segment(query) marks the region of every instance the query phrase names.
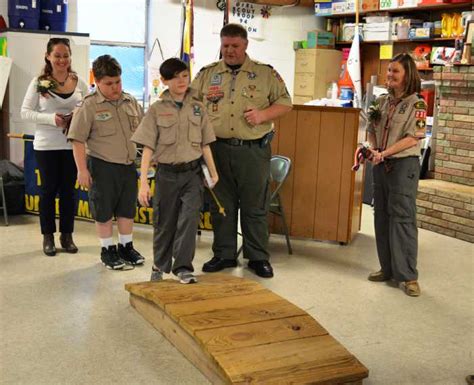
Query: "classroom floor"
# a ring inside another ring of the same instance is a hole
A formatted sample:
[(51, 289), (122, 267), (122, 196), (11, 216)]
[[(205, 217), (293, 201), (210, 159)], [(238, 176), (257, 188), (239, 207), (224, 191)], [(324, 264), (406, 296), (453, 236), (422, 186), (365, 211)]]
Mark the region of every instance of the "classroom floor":
[[(100, 264), (98, 243), (92, 222), (77, 221), (75, 240), (81, 251), (75, 255), (60, 253), (55, 258), (42, 255), (38, 216), (10, 216), (10, 227), (4, 227), (0, 217), (0, 385), (121, 384), (133, 385), (146, 384), (208, 384), (207, 379), (129, 305), (124, 283), (148, 280), (152, 261), (151, 227), (137, 226), (134, 237), (135, 246), (148, 258), (145, 266), (129, 271), (109, 271)], [(419, 267), (422, 295), (418, 298), (408, 297), (394, 284), (368, 282), (368, 273), (378, 268), (372, 222), (372, 208), (364, 205), (362, 229), (351, 245), (345, 246), (324, 242), (292, 240), (294, 255), (287, 256), (284, 238), (272, 235), (270, 243), (275, 277), (269, 280), (258, 278), (247, 270), (241, 258), (239, 268), (224, 270), (231, 274), (257, 280), (265, 286), (310, 313), (370, 370), (364, 385), (463, 385), (467, 374), (474, 374), (474, 245), (469, 243), (424, 230), (419, 233)], [(204, 231), (198, 241), (195, 263), (198, 272), (211, 253), (212, 234)]]

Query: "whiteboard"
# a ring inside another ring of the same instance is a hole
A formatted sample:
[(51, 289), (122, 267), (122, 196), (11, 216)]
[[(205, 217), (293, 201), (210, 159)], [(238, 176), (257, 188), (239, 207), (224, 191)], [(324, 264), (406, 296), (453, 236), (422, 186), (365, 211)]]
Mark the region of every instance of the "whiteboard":
[(2, 106), (6, 89), (11, 68), (12, 64), (12, 59), (8, 57), (0, 56), (0, 111), (2, 108)]

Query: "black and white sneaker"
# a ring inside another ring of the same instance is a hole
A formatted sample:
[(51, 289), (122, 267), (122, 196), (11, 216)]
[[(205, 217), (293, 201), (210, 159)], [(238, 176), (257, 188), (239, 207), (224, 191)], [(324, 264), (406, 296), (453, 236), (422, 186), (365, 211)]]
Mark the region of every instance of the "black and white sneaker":
[(118, 254), (119, 258), (123, 260), (126, 263), (130, 265), (141, 265), (144, 263), (145, 259), (138, 251), (134, 249), (133, 244), (133, 242), (128, 242), (125, 246), (119, 243), (118, 246)]
[(126, 263), (122, 260), (121, 260), (117, 252), (117, 249), (115, 245), (112, 245), (107, 248), (103, 247), (102, 246), (101, 253), (101, 260), (104, 266), (105, 266), (109, 269), (114, 270), (120, 270), (124, 268), (125, 264)]

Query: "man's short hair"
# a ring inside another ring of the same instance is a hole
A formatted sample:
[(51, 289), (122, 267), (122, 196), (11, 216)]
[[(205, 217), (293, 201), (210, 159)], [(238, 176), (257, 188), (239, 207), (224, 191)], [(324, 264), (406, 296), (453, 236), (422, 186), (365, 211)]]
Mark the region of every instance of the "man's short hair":
[(171, 80), (180, 73), (184, 71), (189, 71), (188, 65), (183, 61), (177, 58), (171, 58), (164, 61), (159, 68), (160, 74), (165, 80)]
[(101, 80), (103, 78), (107, 76), (112, 77), (120, 76), (122, 72), (121, 66), (116, 59), (109, 55), (102, 55), (95, 59), (93, 63), (92, 68), (94, 76), (97, 80)]
[(222, 28), (220, 33), (220, 37), (240, 37), (245, 40), (247, 40), (247, 32), (245, 28), (242, 25), (238, 24), (231, 23), (226, 25)]

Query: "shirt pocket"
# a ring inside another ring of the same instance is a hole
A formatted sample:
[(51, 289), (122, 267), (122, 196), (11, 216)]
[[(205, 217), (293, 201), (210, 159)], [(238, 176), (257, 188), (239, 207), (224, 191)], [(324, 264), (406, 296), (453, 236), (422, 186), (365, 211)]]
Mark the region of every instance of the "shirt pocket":
[(136, 130), (140, 123), (140, 118), (136, 112), (127, 112), (128, 119), (131, 131), (133, 132), (136, 131)]
[(176, 143), (177, 131), (177, 119), (174, 117), (168, 117), (164, 118), (160, 116), (157, 120), (157, 123), (159, 131), (158, 144), (164, 145), (168, 145)]
[(241, 93), (243, 97), (247, 99), (249, 107), (255, 107), (260, 109), (265, 108), (269, 106), (268, 97), (268, 92), (267, 94), (264, 89), (256, 86), (253, 87), (243, 87), (242, 91)]
[(96, 125), (98, 133), (99, 136), (104, 137), (111, 136), (116, 134), (116, 125), (113, 118), (112, 118), (105, 121), (96, 121)]
[(188, 138), (191, 143), (202, 143), (201, 119), (201, 116), (190, 116), (188, 119), (189, 124), (188, 125)]

